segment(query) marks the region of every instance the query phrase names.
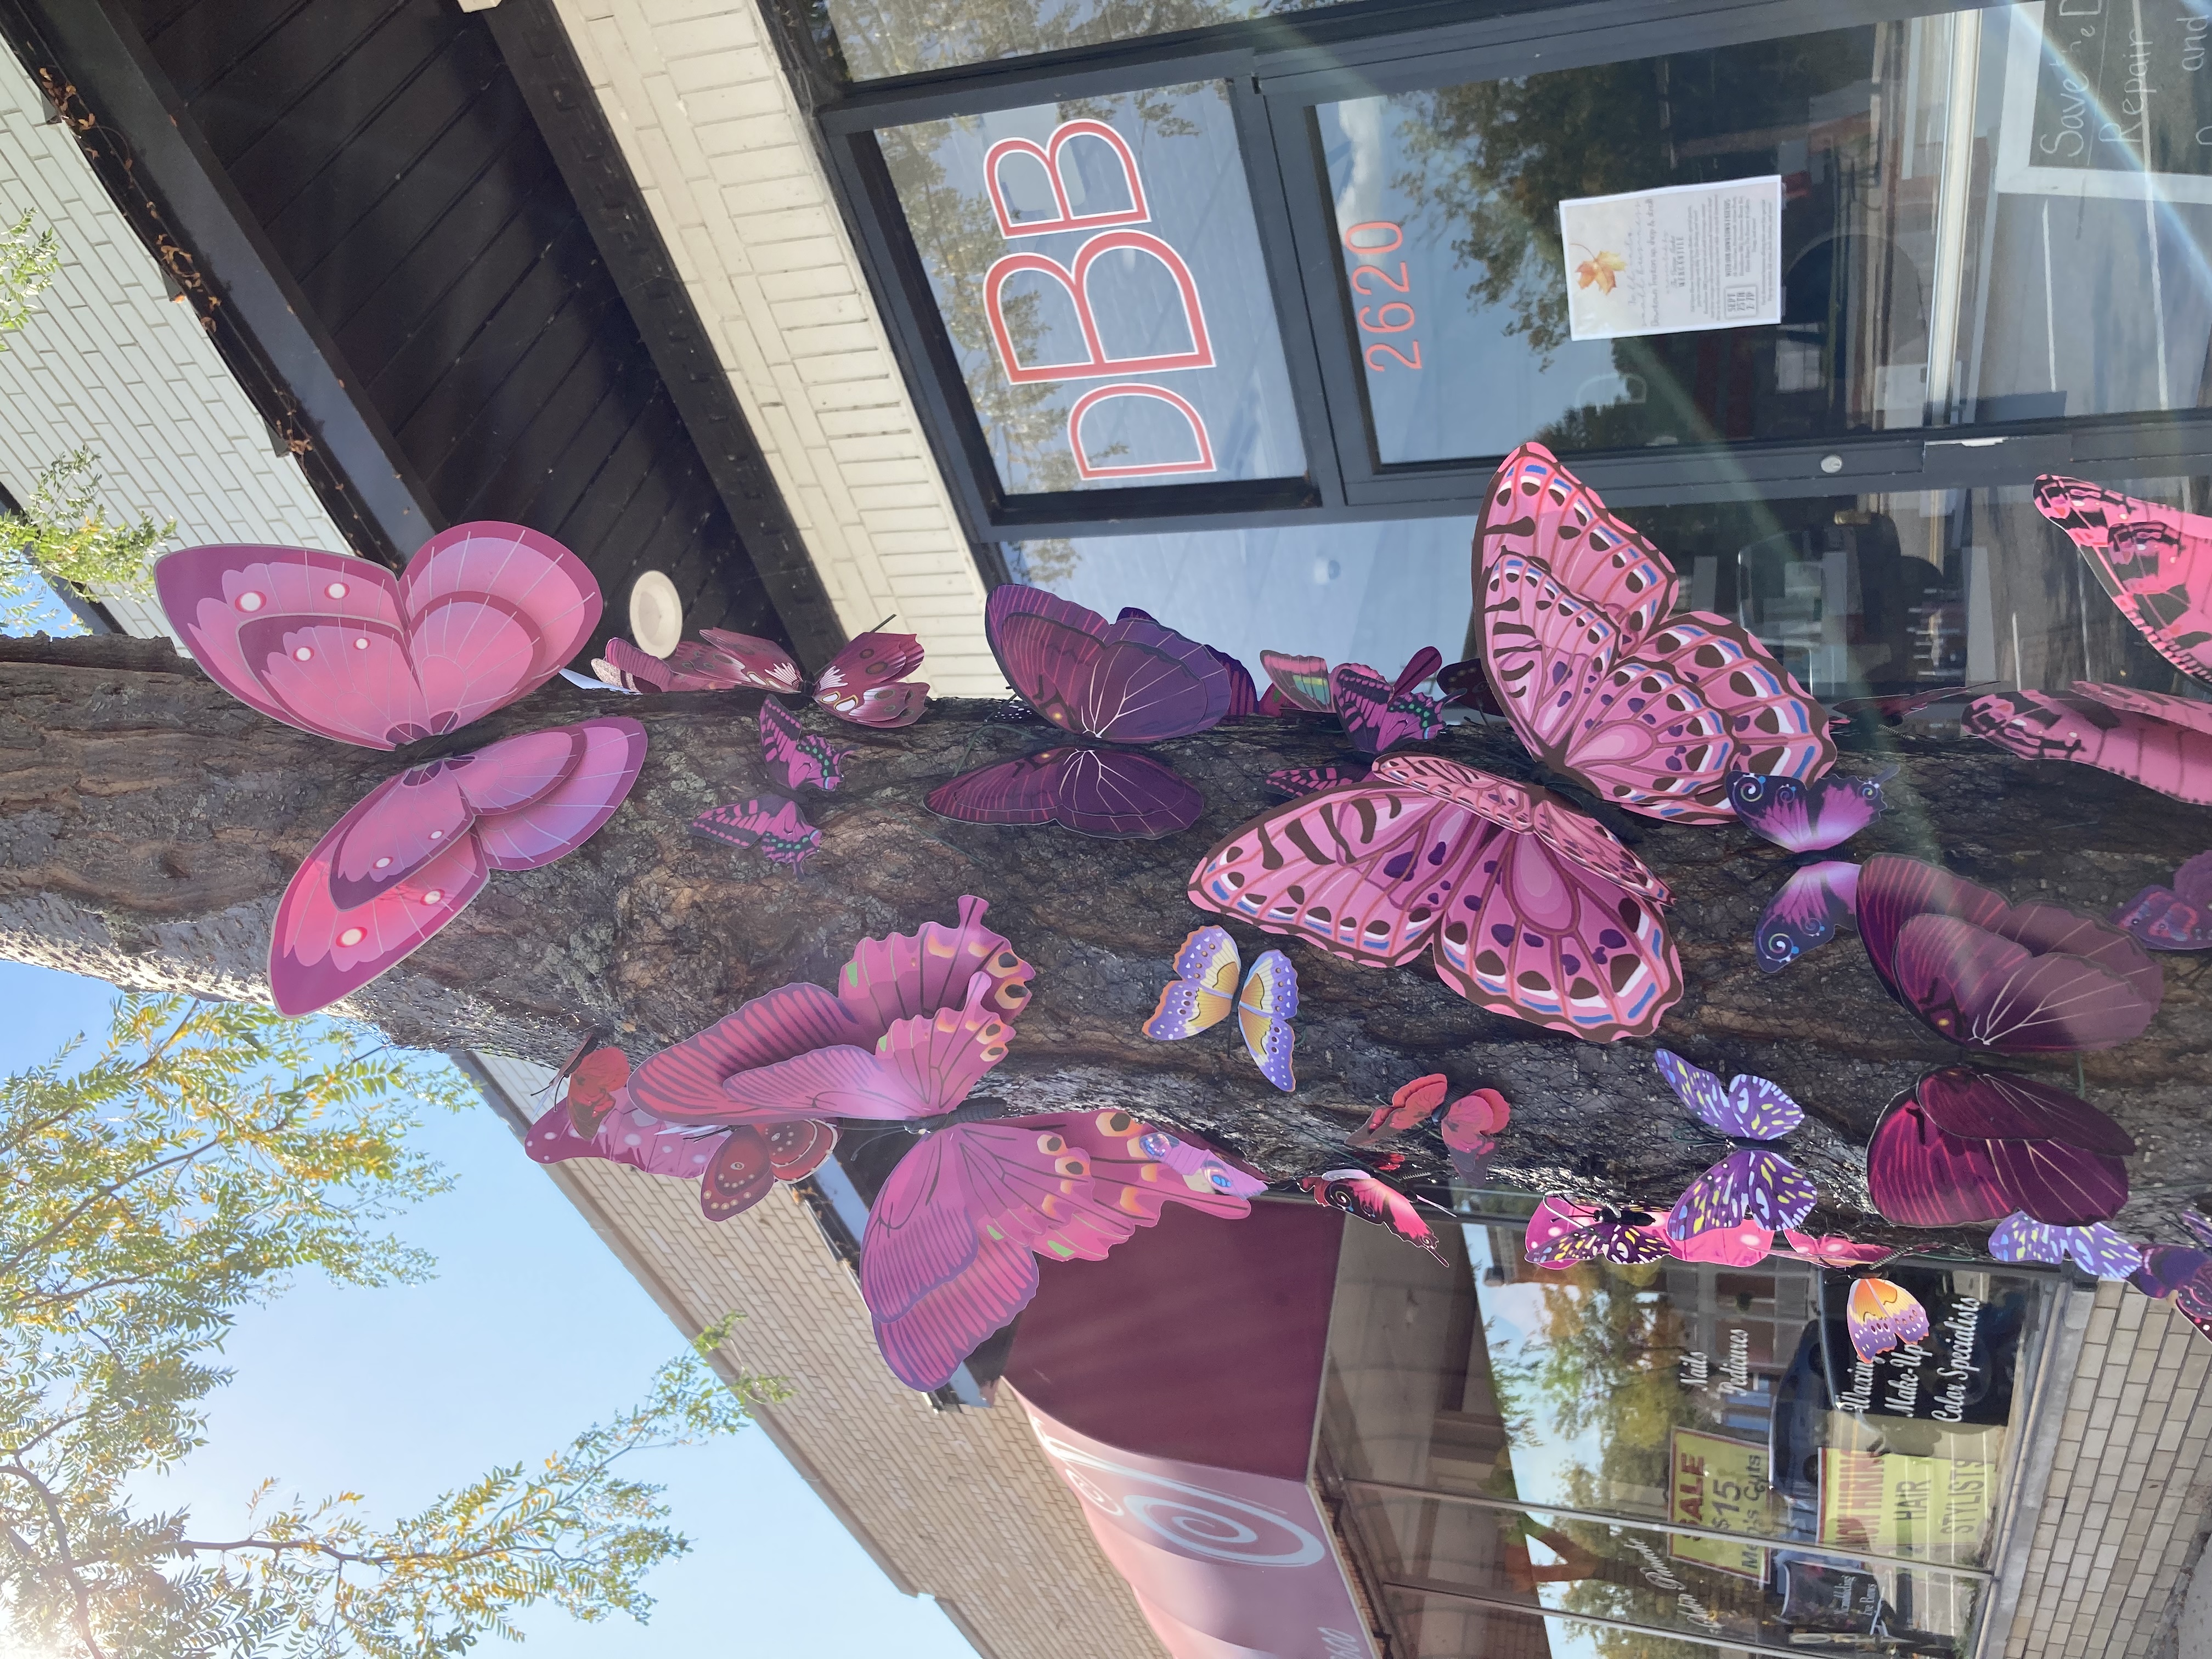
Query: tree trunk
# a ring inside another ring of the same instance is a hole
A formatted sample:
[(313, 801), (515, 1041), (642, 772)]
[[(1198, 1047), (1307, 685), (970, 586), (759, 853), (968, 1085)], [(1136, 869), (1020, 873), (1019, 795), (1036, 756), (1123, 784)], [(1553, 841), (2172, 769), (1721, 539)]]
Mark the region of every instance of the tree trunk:
[[(992, 921), (1039, 970), (1012, 1053), (981, 1087), (1009, 1113), (1109, 1105), (1205, 1135), (1279, 1179), (1343, 1164), (1342, 1134), (1401, 1084), (1427, 1071), (1504, 1091), (1515, 1110), (1493, 1170), (1514, 1186), (1663, 1204), (1721, 1149), (1694, 1133), (1650, 1065), (1651, 1041), (1596, 1046), (1473, 1008), (1419, 965), (1376, 972), (1290, 945), (1301, 980), (1297, 1093), (1279, 1095), (1256, 1073), (1231, 1029), (1167, 1045), (1140, 1036), (1179, 941), (1201, 921), (1182, 885), (1206, 848), (1274, 799), (1262, 781), (1269, 769), (1344, 757), (1333, 721), (1231, 723), (1157, 751), (1205, 791), (1209, 810), (1197, 829), (1158, 842), (1102, 842), (1058, 830), (964, 826), (932, 816), (922, 797), (958, 769), (1028, 751), (1048, 735), (1042, 723), (985, 723), (998, 705), (945, 700), (906, 731), (874, 732), (808, 711), (808, 724), (856, 746), (840, 791), (801, 800), (825, 839), (802, 877), (687, 831), (699, 810), (764, 789), (752, 695), (613, 698), (556, 684), (459, 735), (393, 756), (345, 747), (276, 723), (237, 703), (160, 641), (0, 640), (0, 954), (137, 987), (259, 997), (275, 902), (300, 859), (349, 805), (400, 765), (616, 708), (646, 723), (652, 749), (629, 802), (581, 852), (536, 872), (499, 873), (466, 913), (349, 1005), (406, 1046), (489, 1048), (556, 1064), (592, 1025), (617, 1029), (635, 1060), (789, 980), (828, 981), (858, 939), (950, 919), (963, 892), (988, 898)], [(1685, 827), (1617, 813), (1565, 785), (1667, 880), (1687, 988), (1658, 1039), (1715, 1070), (1753, 1069), (1784, 1085), (1809, 1112), (1786, 1150), (1823, 1189), (1818, 1225), (1927, 1245), (1870, 1216), (1862, 1148), (1882, 1107), (1924, 1069), (1958, 1056), (1886, 997), (1849, 935), (1771, 977), (1757, 969), (1750, 933), (1791, 860), (1738, 826)], [(2001, 891), (2103, 914), (2212, 841), (2204, 813), (2079, 766), (2022, 763), (1973, 741), (1880, 738), (1844, 766), (1898, 763), (1887, 817), (1846, 849), (1933, 856)], [(2212, 1141), (2201, 1133), (2209, 1018), (2197, 957), (2166, 957), (2166, 1002), (2145, 1037), (2086, 1060), (2086, 1093), (2137, 1138), (2136, 1197), (2119, 1225), (2174, 1237), (2172, 1212), (2212, 1183)], [(1432, 747), (1469, 763), (1526, 777), (1531, 764), (1504, 727), (1457, 727)], [(1407, 1178), (1442, 1180), (1441, 1145), (1430, 1133), (1405, 1139)], [(1233, 927), (1249, 956), (1275, 939)], [(2072, 1062), (2039, 1068), (2070, 1088)]]

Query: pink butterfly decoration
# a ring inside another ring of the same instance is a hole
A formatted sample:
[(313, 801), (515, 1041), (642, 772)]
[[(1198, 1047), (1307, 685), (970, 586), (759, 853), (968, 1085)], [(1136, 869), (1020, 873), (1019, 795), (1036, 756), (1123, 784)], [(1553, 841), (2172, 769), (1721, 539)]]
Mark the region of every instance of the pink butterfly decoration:
[(591, 637), (602, 615), (599, 591), (588, 568), (559, 543), (519, 525), (479, 520), (456, 526), (426, 541), (398, 578), (364, 559), (309, 550), (256, 545), (201, 545), (164, 556), (155, 568), (156, 594), (172, 625), (212, 679), (242, 702), (280, 721), (347, 744), (384, 750), (458, 730), (550, 680)]
[(647, 750), (645, 729), (634, 720), (599, 719), (504, 739), (481, 750), (409, 769), (380, 784), (327, 831), (296, 871), (277, 906), (269, 970), (274, 1002), (289, 1016), (313, 1012), (362, 988), (418, 948), (472, 902), (494, 870), (529, 870), (553, 862), (581, 845), (612, 816), (636, 780)]
[(852, 746), (834, 744), (821, 736), (804, 732), (796, 716), (772, 696), (763, 699), (758, 715), (765, 763), (772, 769), (782, 767), (787, 787), (795, 789), (809, 783), (826, 792), (835, 790), (842, 781), (842, 765), (846, 757), (857, 751)]
[[(602, 680), (629, 690), (691, 692), (752, 689), (790, 695), (805, 690), (805, 678), (789, 653), (772, 641), (712, 629), (702, 630), (700, 641), (680, 642), (667, 659), (657, 659), (618, 637), (609, 641), (607, 659), (594, 660), (593, 670)], [(814, 702), (843, 720), (878, 729), (904, 726), (920, 719), (926, 705), (927, 685), (903, 678), (923, 662), (924, 651), (915, 635), (872, 631), (856, 636), (817, 677), (811, 694)]]
[(765, 793), (742, 801), (721, 804), (696, 815), (690, 826), (694, 833), (744, 848), (757, 845), (767, 860), (801, 871), (805, 859), (819, 850), (823, 832), (807, 821), (794, 802), (782, 796)]
[(1354, 744), (1365, 754), (1379, 754), (1406, 740), (1431, 738), (1442, 730), (1441, 703), (1414, 689), (1437, 673), (1443, 659), (1434, 647), (1425, 647), (1391, 680), (1365, 664), (1346, 663), (1330, 669), (1323, 659), (1263, 651), (1261, 657), (1273, 683), (1267, 697), (1255, 711), (1262, 714), (1335, 712)]
[(2085, 763), (2192, 805), (2212, 805), (2212, 705), (2116, 686), (2076, 681), (2074, 695), (2017, 690), (1989, 695), (1972, 703), (1961, 719), (1961, 728), (2023, 758)]
[(1675, 611), (1679, 584), (1673, 565), (1654, 544), (1607, 511), (1601, 501), (1540, 445), (1528, 443), (1507, 456), (1494, 480), (1475, 538), (1475, 577), (1484, 662), (1498, 702), (1531, 755), (1620, 807), (1656, 817), (1713, 823), (1731, 816), (1726, 786), (1730, 773), (1747, 772), (1812, 781), (1834, 763), (1826, 712), (1747, 630), (1717, 614)]
[(628, 1084), (632, 1103), (659, 1119), (679, 1125), (767, 1125), (804, 1119), (856, 1118), (902, 1121), (950, 1112), (1005, 1055), (1035, 970), (982, 921), (988, 902), (963, 896), (956, 927), (928, 922), (915, 933), (862, 940), (839, 974), (835, 994), (811, 982), (786, 985), (752, 1000), (720, 1022), (644, 1060)]
[(1651, 1212), (1632, 1206), (1586, 1206), (1555, 1194), (1547, 1195), (1539, 1204), (1524, 1234), (1523, 1255), (1533, 1266), (1561, 1270), (1582, 1263), (1599, 1261), (1629, 1266), (1658, 1261), (1677, 1253)]
[(526, 1152), (534, 1161), (549, 1164), (580, 1158), (629, 1164), (653, 1175), (696, 1180), (700, 1182), (702, 1212), (709, 1220), (724, 1220), (758, 1202), (778, 1182), (796, 1182), (821, 1165), (836, 1145), (836, 1131), (827, 1123), (803, 1121), (758, 1127), (748, 1124), (722, 1130), (668, 1124), (633, 1106), (625, 1089), (617, 1089), (611, 1105), (589, 1136), (579, 1130), (570, 1105), (558, 1103), (535, 1123), (525, 1139)]
[(1858, 921), (1869, 958), (1889, 994), (1939, 1035), (1968, 1047), (2019, 1054), (2107, 1048), (2142, 1035), (2160, 1006), (2164, 988), (2162, 973), (2132, 938), (2104, 922), (2057, 905), (2009, 905), (1998, 895), (1924, 860), (1883, 854), (1863, 865), (1858, 885)]
[(2033, 1078), (1960, 1065), (1932, 1071), (1890, 1103), (1875, 1126), (1868, 1150), (1868, 1183), (1876, 1209), (1887, 1219), (1907, 1226), (1932, 1227), (1993, 1223), (2015, 1211), (2056, 1227), (2085, 1226), (2111, 1218), (2125, 1204), (2130, 1188), (2124, 1159), (2137, 1151), (2132, 1139), (2105, 1114), (2069, 1092)]
[(1298, 1184), (1318, 1204), (1340, 1210), (1370, 1224), (1382, 1226), (1402, 1240), (1425, 1250), (1441, 1262), (1443, 1259), (1433, 1231), (1410, 1200), (1362, 1168), (1348, 1168), (1325, 1171), (1318, 1176), (1303, 1177)]
[[(1229, 700), (1227, 711), (1222, 717), (1225, 721), (1254, 718), (1259, 712), (1257, 690), (1250, 674), (1241, 660), (1210, 645), (1201, 647), (1219, 665), (1229, 681)], [(1126, 606), (1117, 614), (1116, 622), (1137, 619), (1161, 626), (1153, 614), (1135, 606)]]
[(1198, 1141), (1169, 1134), (1121, 1112), (1107, 1110), (956, 1124), (929, 1133), (896, 1166), (873, 1204), (861, 1244), (860, 1285), (886, 1364), (908, 1387), (926, 1392), (943, 1385), (975, 1347), (1025, 1308), (1038, 1287), (1037, 1260), (1100, 1260), (1176, 1203), (1225, 1219), (1242, 1218), (1265, 1183)]
[(2114, 911), (2110, 920), (2150, 951), (2185, 951), (2212, 948), (2212, 851), (2195, 855), (2177, 868), (2171, 886), (2148, 886)]
[(1658, 908), (1667, 888), (1612, 834), (1551, 793), (1431, 756), (1386, 755), (1366, 781), (1305, 797), (1259, 816), (1218, 844), (1194, 870), (1186, 891), (1196, 907), (1303, 939), (1326, 952), (1364, 967), (1397, 966), (1428, 950), (1443, 983), (1479, 1006), (1599, 1042), (1649, 1034), (1681, 993), (1680, 967)]

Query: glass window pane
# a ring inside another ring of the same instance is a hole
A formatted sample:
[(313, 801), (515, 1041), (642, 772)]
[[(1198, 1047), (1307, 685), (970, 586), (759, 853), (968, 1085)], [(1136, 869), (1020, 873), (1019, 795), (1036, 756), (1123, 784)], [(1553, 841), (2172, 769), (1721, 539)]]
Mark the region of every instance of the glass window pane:
[(885, 129), (877, 136), (1005, 489), (1020, 493), (1302, 476), (1305, 462), (1224, 85), (1207, 82)]
[[(2212, 77), (2181, 70), (2201, 24), (2185, 9), (2137, 22), (2087, 0), (2059, 23), (2033, 3), (1326, 105), (1317, 111), (1377, 450), (1386, 464), (1498, 454), (1533, 434), (1561, 451), (1837, 436), (1854, 432), (2197, 408), (2208, 402), (2212, 300)], [(2162, 75), (2148, 118), (2125, 118), (2130, 27), (2148, 29)], [(1758, 180), (1765, 206), (1698, 214), (1680, 187)], [(1759, 314), (1761, 283), (1773, 287), (1775, 321), (1730, 326), (1728, 316)], [(1745, 261), (1744, 310), (1733, 309), (1726, 272)], [(1583, 203), (1631, 197), (1601, 216)]]
[(853, 80), (871, 80), (1224, 24), (1254, 17), (1305, 11), (1331, 0), (816, 0), (812, 16), (816, 39)]

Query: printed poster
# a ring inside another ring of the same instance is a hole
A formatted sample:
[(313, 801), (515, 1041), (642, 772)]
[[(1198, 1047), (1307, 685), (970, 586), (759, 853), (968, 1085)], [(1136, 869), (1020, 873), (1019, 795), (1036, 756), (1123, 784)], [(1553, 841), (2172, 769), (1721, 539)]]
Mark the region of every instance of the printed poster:
[(1980, 1546), (1995, 1511), (1995, 1467), (1993, 1463), (1825, 1448), (1822, 1451), (1819, 1540), (1850, 1551), (1869, 1551), (1944, 1561), (1970, 1559)]
[(1781, 244), (1782, 179), (1771, 176), (1562, 201), (1559, 205), (1571, 338), (1587, 340), (1779, 324), (1782, 317)]
[[(1675, 1522), (1717, 1530), (1759, 1535), (1770, 1530), (1766, 1498), (1770, 1486), (1767, 1448), (1676, 1426), (1670, 1433), (1670, 1518)], [(1721, 1540), (1675, 1535), (1669, 1538), (1668, 1556), (1760, 1582), (1766, 1577), (1766, 1548), (1756, 1544), (1732, 1545)]]

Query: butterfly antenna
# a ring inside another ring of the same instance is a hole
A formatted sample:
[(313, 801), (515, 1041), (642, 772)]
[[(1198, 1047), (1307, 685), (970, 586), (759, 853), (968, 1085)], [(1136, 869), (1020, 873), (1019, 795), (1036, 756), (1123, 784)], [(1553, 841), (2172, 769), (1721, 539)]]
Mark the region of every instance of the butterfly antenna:
[(880, 631), (896, 617), (897, 613), (894, 612), (888, 615), (872, 629), (870, 632)]

